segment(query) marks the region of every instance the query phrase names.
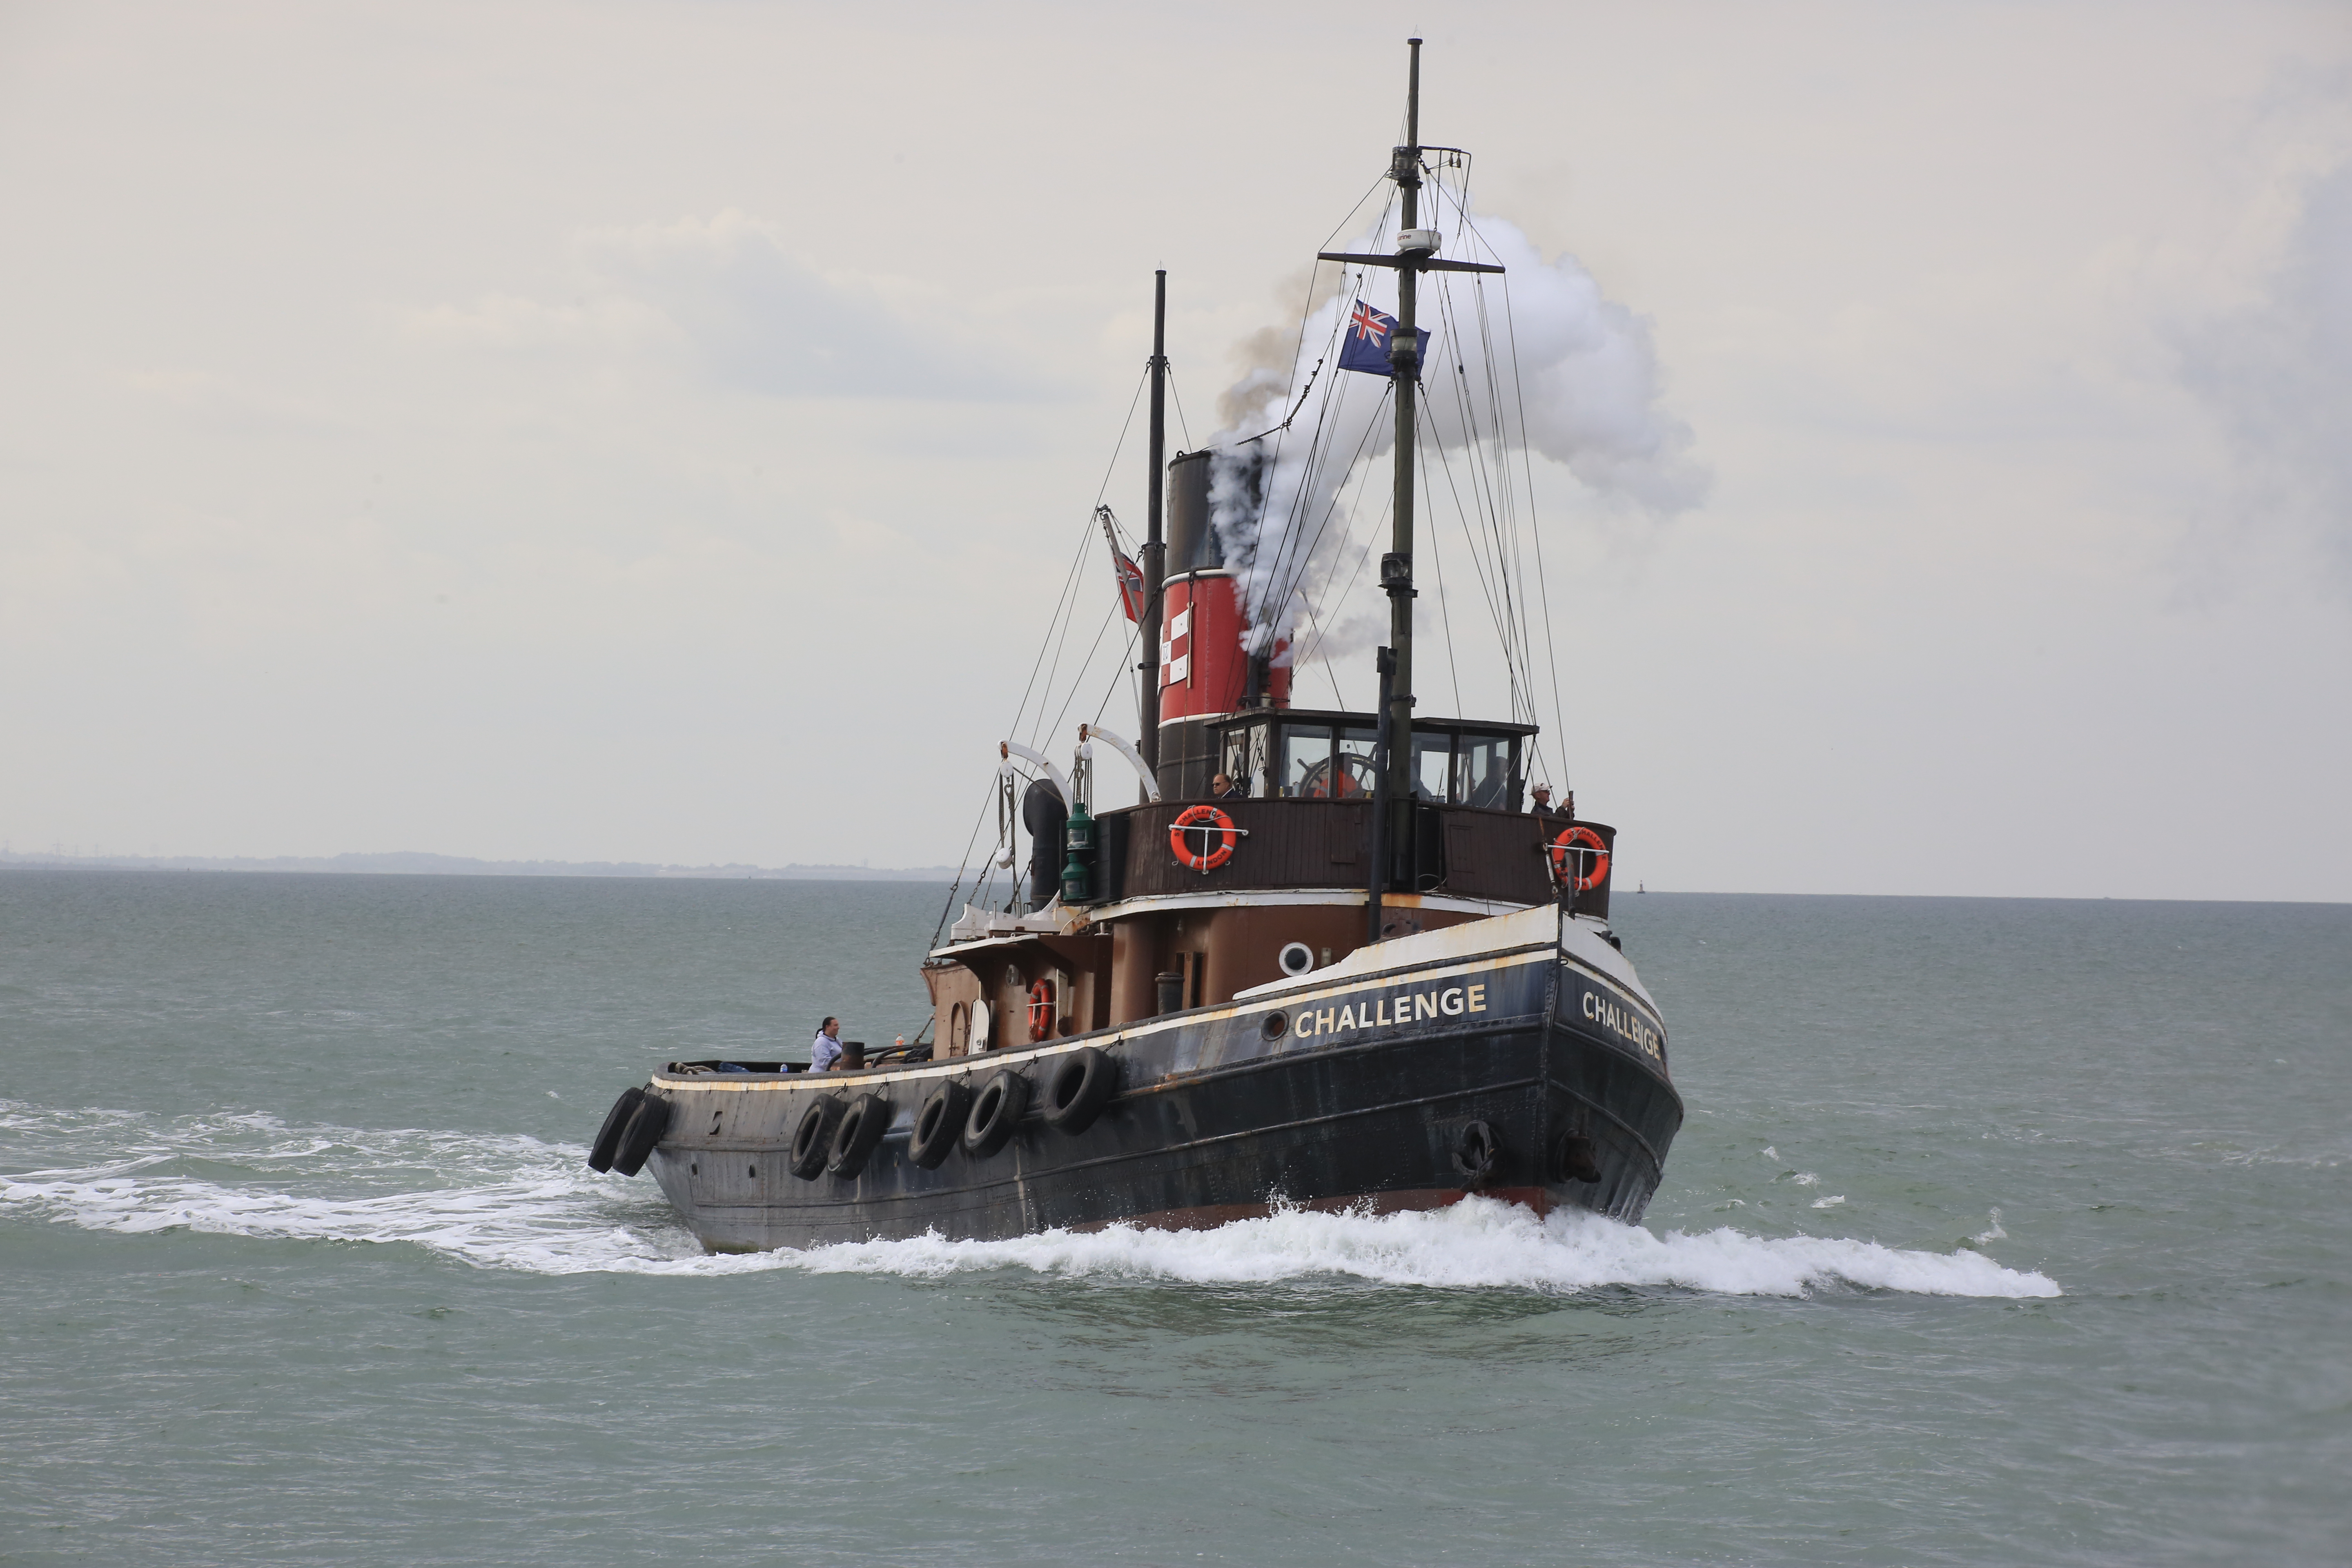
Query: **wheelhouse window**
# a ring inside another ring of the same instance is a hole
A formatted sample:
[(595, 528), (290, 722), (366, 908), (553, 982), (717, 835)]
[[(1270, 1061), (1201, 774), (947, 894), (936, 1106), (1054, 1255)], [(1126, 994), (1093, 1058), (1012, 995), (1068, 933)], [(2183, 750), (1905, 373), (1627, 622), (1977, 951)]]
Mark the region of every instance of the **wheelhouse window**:
[(1378, 775), (1376, 762), (1377, 731), (1373, 727), (1351, 728), (1339, 729), (1329, 786), (1321, 793), (1333, 798), (1370, 800), (1374, 791)]
[[(1254, 771), (1251, 793), (1308, 799), (1369, 799), (1374, 789), (1377, 729), (1371, 724), (1346, 724), (1336, 713), (1328, 721), (1284, 718), (1225, 730), (1220, 754), (1225, 773), (1240, 780), (1244, 767)], [(1413, 730), (1410, 773), (1415, 800), (1513, 812), (1521, 809), (1520, 735), (1480, 731), (1458, 721), (1440, 721)]]
[(1415, 797), (1423, 802), (1441, 804), (1453, 799), (1451, 780), (1454, 737), (1450, 731), (1415, 729), (1412, 737), (1412, 779)]
[(1276, 773), (1278, 793), (1285, 797), (1328, 796), (1334, 731), (1329, 726), (1286, 724), (1281, 727), (1280, 753)]
[(1517, 737), (1463, 734), (1455, 752), (1455, 797), (1459, 804), (1488, 809), (1517, 811), (1520, 809)]
[(1223, 731), (1220, 768), (1230, 779), (1242, 785), (1248, 795), (1255, 797), (1268, 795), (1268, 727), (1264, 722), (1229, 728)]

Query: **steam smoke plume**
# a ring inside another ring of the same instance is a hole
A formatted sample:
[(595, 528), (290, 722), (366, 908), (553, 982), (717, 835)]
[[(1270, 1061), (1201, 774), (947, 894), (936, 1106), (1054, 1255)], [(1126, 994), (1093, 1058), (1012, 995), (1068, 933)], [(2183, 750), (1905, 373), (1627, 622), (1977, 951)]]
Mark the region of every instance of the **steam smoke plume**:
[[(1588, 271), (1570, 255), (1549, 263), (1514, 225), (1488, 217), (1475, 226), (1508, 276), (1508, 314), (1497, 282), (1487, 281), (1483, 331), (1476, 288), (1459, 275), (1424, 274), (1420, 293), (1420, 324), (1433, 333), (1423, 372), (1422, 438), (1450, 449), (1500, 440), (1559, 462), (1596, 492), (1622, 498), (1654, 516), (1674, 515), (1703, 501), (1711, 478), (1690, 456), (1691, 430), (1660, 405), (1660, 374), (1645, 323), (1605, 297)], [(1310, 624), (1322, 624), (1348, 574), (1331, 579), (1350, 531), (1341, 497), (1361, 464), (1384, 456), (1393, 444), (1393, 416), (1378, 378), (1336, 371), (1336, 331), (1360, 292), (1350, 282), (1310, 314), (1294, 362), (1291, 342), (1261, 331), (1244, 346), (1253, 366), (1220, 399), (1227, 427), (1213, 438), (1212, 517), (1228, 563), (1236, 569), (1249, 627), (1244, 647), (1257, 654)], [(1392, 312), (1395, 281), (1384, 269), (1364, 281), (1360, 297)], [(1364, 488), (1365, 506), (1386, 498), (1381, 479)], [(1309, 371), (1328, 353), (1332, 357), (1299, 402)], [(1382, 237), (1365, 237), (1348, 249), (1387, 249)], [(1286, 435), (1248, 441), (1289, 418)]]

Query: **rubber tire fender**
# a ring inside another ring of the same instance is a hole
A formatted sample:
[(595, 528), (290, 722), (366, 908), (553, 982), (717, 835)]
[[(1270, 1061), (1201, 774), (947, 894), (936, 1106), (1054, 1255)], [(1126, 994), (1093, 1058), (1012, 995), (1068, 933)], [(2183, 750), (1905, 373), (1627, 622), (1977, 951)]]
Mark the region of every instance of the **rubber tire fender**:
[(814, 1180), (824, 1171), (831, 1154), (832, 1140), (845, 1104), (840, 1095), (822, 1094), (809, 1103), (798, 1120), (792, 1138), (788, 1168), (793, 1175), (803, 1180)]
[(1453, 1168), (1471, 1188), (1480, 1185), (1492, 1177), (1499, 1162), (1500, 1142), (1493, 1128), (1485, 1121), (1474, 1120), (1465, 1124), (1459, 1132), (1452, 1156)]
[(921, 1169), (937, 1169), (959, 1142), (969, 1113), (972, 1096), (968, 1081), (960, 1077), (947, 1079), (924, 1100), (918, 1112), (908, 1152), (913, 1163)]
[(1597, 1145), (1589, 1136), (1570, 1129), (1561, 1133), (1555, 1145), (1553, 1164), (1558, 1178), (1596, 1184), (1602, 1179), (1603, 1173), (1599, 1162)]
[(668, 1128), (673, 1110), (667, 1100), (642, 1092), (640, 1100), (620, 1139), (612, 1169), (627, 1178), (636, 1175)]
[(824, 1169), (834, 1176), (852, 1180), (861, 1173), (889, 1126), (893, 1111), (888, 1099), (877, 1094), (864, 1093), (854, 1099), (835, 1128)]
[(962, 1132), (961, 1144), (968, 1156), (979, 1158), (992, 1157), (1005, 1145), (1027, 1106), (1031, 1090), (1029, 1079), (1008, 1068), (995, 1073), (975, 1097)]
[(642, 1087), (632, 1086), (622, 1092), (613, 1104), (593, 1142), (586, 1164), (593, 1171), (604, 1173), (612, 1169), (623, 1135), (641, 1101), (646, 1098)]
[(1043, 1106), (1044, 1120), (1058, 1131), (1076, 1135), (1091, 1126), (1117, 1091), (1119, 1074), (1118, 1061), (1094, 1047), (1083, 1047), (1062, 1057), (1047, 1079)]

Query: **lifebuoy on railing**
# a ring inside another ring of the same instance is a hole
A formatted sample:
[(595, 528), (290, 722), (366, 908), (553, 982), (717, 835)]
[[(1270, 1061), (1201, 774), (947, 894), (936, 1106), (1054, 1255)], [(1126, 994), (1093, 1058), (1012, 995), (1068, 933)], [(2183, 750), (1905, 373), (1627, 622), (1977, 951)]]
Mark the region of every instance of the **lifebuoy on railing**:
[(1169, 831), (1172, 854), (1181, 864), (1206, 874), (1225, 864), (1233, 857), (1241, 832), (1225, 813), (1214, 805), (1205, 804), (1190, 806), (1178, 816)]
[(1029, 992), (1028, 1020), (1032, 1041), (1051, 1038), (1055, 1014), (1053, 988), (1050, 980), (1041, 979), (1034, 984)]
[[(1565, 829), (1553, 839), (1548, 851), (1556, 882), (1581, 893), (1598, 886), (1606, 877), (1610, 862), (1609, 850), (1601, 837), (1587, 826), (1577, 825)], [(1570, 868), (1572, 856), (1576, 868), (1572, 874)]]

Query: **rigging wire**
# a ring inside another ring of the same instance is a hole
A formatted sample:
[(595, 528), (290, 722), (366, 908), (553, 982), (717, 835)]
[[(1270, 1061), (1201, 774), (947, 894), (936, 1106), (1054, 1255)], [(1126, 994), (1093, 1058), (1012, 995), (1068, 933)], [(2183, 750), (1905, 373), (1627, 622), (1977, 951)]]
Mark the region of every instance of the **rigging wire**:
[[(1458, 718), (1465, 713), (1459, 683), (1458, 663), (1450, 626), (1450, 612), (1445, 593), (1438, 531), (1432, 527), (1430, 533), (1430, 552), (1437, 582), (1439, 608), (1449, 665), (1449, 673), (1454, 694), (1454, 713)], [(1424, 468), (1417, 465), (1424, 489), (1427, 484)]]
[(1331, 626), (1336, 626), (1339, 617), (1361, 574), (1363, 565), (1370, 557), (1381, 526), (1388, 521), (1393, 508), (1393, 496), (1384, 502), (1382, 510), (1374, 522), (1371, 538), (1358, 554), (1356, 565), (1340, 595), (1328, 625), (1318, 624), (1316, 638), (1309, 650), (1309, 657), (1316, 650), (1319, 650), (1328, 640), (1328, 633)]
[(977, 841), (977, 836), (986, 820), (990, 805), (993, 804), (997, 784), (995, 774), (992, 770), (982, 802), (953, 881), (937, 922), (929, 946), (935, 948), (940, 944), (940, 933), (946, 929), (949, 914), (954, 907), (958, 893), (961, 890), (964, 873), (969, 867), (970, 855)]
[[(1356, 451), (1351, 457), (1347, 469), (1341, 470), (1343, 474), (1360, 469), (1364, 452), (1381, 427), (1381, 416), (1394, 391), (1393, 380), (1384, 383), (1381, 398), (1374, 410), (1372, 418), (1368, 422)], [(1317, 524), (1314, 536), (1300, 558), (1305, 563), (1310, 563), (1334, 516), (1340, 512), (1339, 489), (1335, 489), (1331, 501), (1324, 508), (1322, 518)], [(1360, 501), (1363, 486), (1370, 480), (1370, 468), (1361, 468), (1358, 486), (1358, 497)], [(1317, 638), (1320, 641), (1327, 625), (1318, 616)], [(1323, 437), (1318, 421), (1318, 441)], [(1342, 541), (1344, 545), (1348, 533), (1343, 531)], [(1349, 528), (1350, 524), (1343, 523), (1343, 531)], [(1358, 564), (1359, 573), (1362, 563), (1360, 558)], [(1387, 505), (1392, 507), (1392, 498)]]
[[(1326, 437), (1336, 434), (1335, 413), (1346, 397), (1345, 384), (1335, 380), (1333, 392), (1328, 393), (1308, 441), (1308, 455), (1298, 474), (1284, 533), (1250, 611), (1261, 611), (1275, 604), (1286, 604), (1299, 591), (1321, 538), (1321, 529), (1302, 553), (1297, 548), (1303, 532), (1296, 509), (1311, 494), (1320, 474), (1328, 468), (1330, 449)], [(1335, 316), (1331, 342), (1325, 344), (1325, 359), (1331, 358), (1345, 325)], [(1278, 476), (1282, 443), (1278, 439), (1265, 463)], [(1260, 512), (1273, 504), (1275, 478), (1270, 475)], [(1368, 428), (1367, 438), (1377, 426), (1379, 410), (1376, 406), (1373, 426)], [(1360, 458), (1363, 445), (1360, 441), (1357, 458)], [(1287, 431), (1287, 422), (1278, 429)]]
[[(1072, 605), (1072, 595), (1095, 522), (1090, 511), (1087, 527), (1080, 531), (1077, 550), (1058, 597), (1009, 730), (1015, 734), (1021, 732), (1022, 717), (1027, 712), (1028, 699), (1036, 686), (1039, 670), (1045, 665), (1048, 646), (1055, 649), (1055, 666), (1057, 669), (1061, 647), (1067, 637), (1064, 606)], [(1106, 493), (1150, 372), (1148, 363), (1139, 380), (1097, 497), (1097, 506)], [(1040, 694), (1040, 721), (1043, 717), (1044, 695)], [(1055, 638), (1057, 629), (1062, 633), (1059, 641)]]
[[(1535, 528), (1538, 583), (1543, 595), (1548, 648), (1556, 716), (1559, 726), (1561, 790), (1572, 793), (1566, 761), (1566, 730), (1559, 665), (1548, 593), (1548, 574), (1543, 558), (1541, 530)], [(1523, 385), (1518, 372), (1516, 330), (1507, 275), (1503, 290), (1506, 325), (1510, 347), (1514, 391), (1517, 397), (1522, 435), (1521, 452), (1526, 468), (1531, 515), (1533, 507), (1534, 478), (1527, 443)]]
[(1043, 730), (1040, 733), (1049, 736), (1060, 731), (1072, 703), (1077, 700), (1082, 678), (1092, 668), (1095, 657), (1114, 619), (1124, 612), (1123, 599), (1115, 598), (1084, 658), (1074, 668), (1070, 688), (1051, 726)]
[[(1505, 625), (1505, 612), (1495, 592), (1488, 585), (1488, 574), (1479, 553), (1476, 537), (1473, 534), (1442, 442), (1433, 442), (1437, 453), (1439, 468), (1448, 481), (1448, 490), (1454, 502), (1457, 521), (1461, 523), (1489, 611), (1504, 649), (1511, 716), (1515, 722), (1520, 714), (1518, 675)], [(1497, 563), (1493, 574), (1499, 579), (1502, 569)], [(1437, 535), (1433, 525), (1431, 531), (1433, 542)]]
[[(1499, 590), (1499, 581), (1492, 581), (1468, 520), (1471, 509), (1465, 507), (1442, 439), (1430, 438), (1437, 452), (1440, 470), (1447, 479), (1448, 486), (1486, 605), (1503, 646), (1507, 673), (1512, 687), (1512, 718), (1518, 718), (1517, 671), (1513, 668), (1514, 651), (1507, 629), (1507, 598)], [(1492, 577), (1498, 580), (1504, 570), (1503, 561), (1496, 559)], [(1427, 433), (1417, 427), (1417, 441)]]
[[(1555, 714), (1557, 750), (1561, 786), (1568, 789), (1564, 689), (1557, 647), (1557, 630), (1549, 599), (1549, 574), (1542, 528), (1535, 511), (1535, 485), (1509, 277), (1505, 273), (1501, 284), (1505, 335), (1509, 368), (1509, 403), (1504, 400), (1483, 278), (1475, 281), (1482, 344), (1486, 345), (1485, 367), (1498, 423), (1498, 468), (1508, 492), (1509, 474), (1507, 406), (1517, 410), (1521, 473), (1526, 484), (1528, 533), (1532, 536), (1538, 590), (1547, 643), (1546, 670)], [(1466, 233), (1491, 259), (1501, 259), (1468, 216), (1469, 168), (1465, 166), (1463, 181), (1454, 198), (1457, 236)]]
[[(1171, 399), (1175, 405), (1185, 444), (1185, 449), (1190, 451), (1192, 439), (1189, 434), (1189, 426), (1183, 413), (1181, 396), (1177, 390), (1174, 371), (1171, 363), (1162, 368)], [(1161, 482), (1161, 477), (1155, 475), (1151, 481), (1156, 484)]]
[[(1327, 394), (1309, 440), (1307, 458), (1301, 468), (1291, 502), (1292, 513), (1267, 583), (1281, 583), (1296, 570), (1280, 600), (1268, 590), (1263, 593), (1255, 608), (1287, 601), (1290, 595), (1297, 594), (1313, 562), (1313, 543), (1302, 553), (1294, 549), (1300, 531), (1295, 512), (1311, 492), (1317, 477), (1330, 458), (1325, 437), (1336, 429), (1333, 415), (1347, 395), (1335, 369), (1334, 391)], [(1290, 367), (1293, 380), (1304, 357), (1305, 334), (1315, 311), (1314, 286), (1321, 266), (1319, 258), (1309, 273), (1308, 291)], [(1273, 448), (1265, 459), (1270, 473), (1277, 476), (1291, 422), (1286, 419), (1276, 429)], [(1381, 174), (1323, 244), (1327, 247), (1343, 231), (1389, 176)], [(1332, 360), (1346, 327), (1346, 311), (1335, 311), (1330, 338), (1325, 344), (1321, 363)], [(1392, 188), (1384, 199), (1371, 232), (1376, 236), (1386, 227), (1398, 195)], [(1270, 479), (1267, 491), (1261, 500), (1260, 521), (1276, 499)], [(1366, 277), (1360, 268), (1354, 276), (1359, 298)], [(1344, 289), (1347, 274), (1344, 268), (1339, 277)], [(1321, 531), (1318, 527), (1316, 542), (1319, 544)]]

